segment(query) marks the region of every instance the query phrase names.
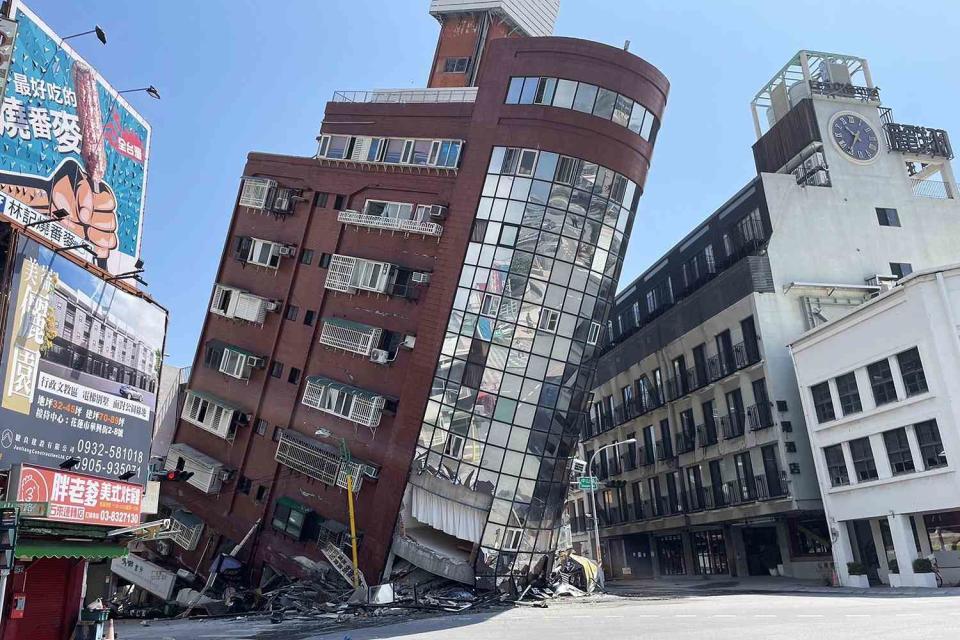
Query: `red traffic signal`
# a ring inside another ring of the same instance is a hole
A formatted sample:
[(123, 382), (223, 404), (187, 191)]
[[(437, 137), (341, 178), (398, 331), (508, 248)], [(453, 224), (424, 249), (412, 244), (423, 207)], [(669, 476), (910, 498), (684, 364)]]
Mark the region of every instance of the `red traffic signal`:
[(184, 482), (190, 479), (194, 474), (193, 472), (188, 472), (180, 470), (168, 470), (162, 479), (169, 481)]

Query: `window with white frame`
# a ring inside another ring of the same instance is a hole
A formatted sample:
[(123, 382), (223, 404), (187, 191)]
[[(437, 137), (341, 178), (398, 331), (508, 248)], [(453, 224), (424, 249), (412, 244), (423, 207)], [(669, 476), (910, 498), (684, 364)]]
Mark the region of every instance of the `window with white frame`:
[(219, 315), (228, 316), (232, 315), (232, 305), (235, 301), (235, 297), (239, 290), (217, 284), (215, 288), (211, 305), (210, 311)]
[(449, 433), (444, 450), (444, 454), (452, 458), (459, 459), (461, 458), (463, 451), (465, 440), (462, 436), (454, 433)]
[(326, 159), (420, 166), (432, 166), (446, 168), (454, 168), (458, 166), (462, 145), (461, 140), (433, 139), (386, 138), (361, 136), (322, 135), (317, 157)]
[(352, 136), (340, 135), (323, 135), (321, 138), (318, 156), (329, 159), (344, 159), (349, 156), (352, 139)]
[(242, 183), (242, 188), (239, 203), (242, 206), (258, 209), (262, 209), (266, 208), (271, 190), (275, 188), (277, 183), (273, 180), (262, 178), (244, 177)]
[(556, 310), (546, 308), (542, 308), (540, 318), (538, 329), (552, 333), (556, 333), (560, 317), (560, 312)]
[(516, 173), (519, 176), (525, 176), (529, 177), (533, 175), (536, 164), (538, 153), (536, 150), (528, 149), (521, 149), (519, 157), (519, 162)]
[(376, 262), (350, 256), (333, 254), (329, 262), (325, 288), (348, 293), (355, 293), (357, 289), (361, 289), (381, 293), (385, 293), (390, 283), (389, 279), (393, 270), (389, 263)]
[(486, 293), (483, 296), (481, 304), (480, 313), (482, 315), (490, 317), (496, 317), (498, 312), (502, 296)]
[(188, 391), (181, 417), (186, 421), (223, 438), (231, 439), (233, 435), (233, 419), (235, 410), (204, 395), (200, 395), (192, 391)]
[(325, 379), (317, 378), (309, 378), (305, 388), (301, 402), (305, 405), (369, 427), (375, 427), (379, 425), (385, 398), (381, 396), (373, 394)]
[(413, 209), (413, 205), (409, 203), (385, 201), (373, 200), (366, 200), (365, 207), (363, 213), (366, 215), (406, 220), (410, 219)]
[(522, 529), (508, 528), (505, 531), (502, 549), (506, 551), (515, 551), (519, 550), (522, 536)]
[(592, 322), (588, 331), (587, 344), (592, 345), (596, 345), (599, 339), (601, 329), (601, 325), (596, 322)]

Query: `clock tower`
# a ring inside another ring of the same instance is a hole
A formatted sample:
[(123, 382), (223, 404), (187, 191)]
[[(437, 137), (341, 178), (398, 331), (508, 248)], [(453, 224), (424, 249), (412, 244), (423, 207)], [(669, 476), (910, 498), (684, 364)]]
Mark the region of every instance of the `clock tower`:
[(953, 156), (947, 133), (941, 129), (897, 123), (890, 108), (882, 105), (880, 89), (874, 85), (867, 59), (840, 54), (805, 50), (799, 52), (758, 92), (751, 104), (754, 124), (758, 139), (753, 152), (760, 173), (793, 173), (802, 185), (843, 187), (859, 184), (871, 189), (870, 182), (900, 183), (911, 189), (939, 190), (944, 198), (956, 198), (958, 193), (950, 162)]

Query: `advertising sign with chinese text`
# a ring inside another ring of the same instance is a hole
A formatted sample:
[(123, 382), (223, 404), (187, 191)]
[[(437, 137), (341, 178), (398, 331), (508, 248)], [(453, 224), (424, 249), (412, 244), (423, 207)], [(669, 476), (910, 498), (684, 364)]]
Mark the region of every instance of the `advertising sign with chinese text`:
[(137, 555), (131, 553), (124, 557), (112, 559), (111, 568), (113, 573), (122, 578), (165, 600), (171, 600), (176, 580), (176, 574), (161, 567)]
[(18, 463), (55, 466), (72, 457), (78, 458), (77, 471), (110, 479), (132, 470), (134, 480), (142, 484), (147, 480), (149, 455), (166, 324), (165, 310), (99, 279), (66, 258), (21, 235), (13, 257), (3, 350), (0, 365), (3, 386), (0, 395), (0, 469)]
[(68, 214), (56, 225), (80, 237), (95, 250), (97, 263), (115, 274), (131, 270), (139, 257), (151, 126), (81, 57), (19, 0), (14, 0), (9, 16), (19, 24), (0, 114), (2, 118), (0, 166), (0, 191), (47, 217), (59, 209)]
[(136, 484), (114, 480), (103, 479), (62, 470), (20, 465), (12, 469), (10, 480), (11, 493), (17, 501), (48, 502), (47, 514), (41, 520), (118, 527), (134, 526), (140, 523), (140, 508), (142, 497), (142, 487)]

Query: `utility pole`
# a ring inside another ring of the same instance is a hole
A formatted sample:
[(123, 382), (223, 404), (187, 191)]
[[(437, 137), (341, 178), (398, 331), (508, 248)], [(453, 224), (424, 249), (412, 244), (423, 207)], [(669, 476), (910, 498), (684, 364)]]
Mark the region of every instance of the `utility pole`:
[[(603, 571), (600, 545), (598, 507), (595, 498), (595, 491), (596, 483), (591, 480), (590, 487), (590, 503), (593, 511), (594, 537), (596, 560), (598, 567), (598, 575), (602, 586)], [(608, 448), (615, 447), (619, 453), (619, 445), (632, 445), (636, 444), (637, 440), (633, 438), (620, 442), (612, 443), (599, 448), (591, 457), (588, 463), (587, 469), (587, 473), (592, 476), (593, 465), (597, 455)]]

